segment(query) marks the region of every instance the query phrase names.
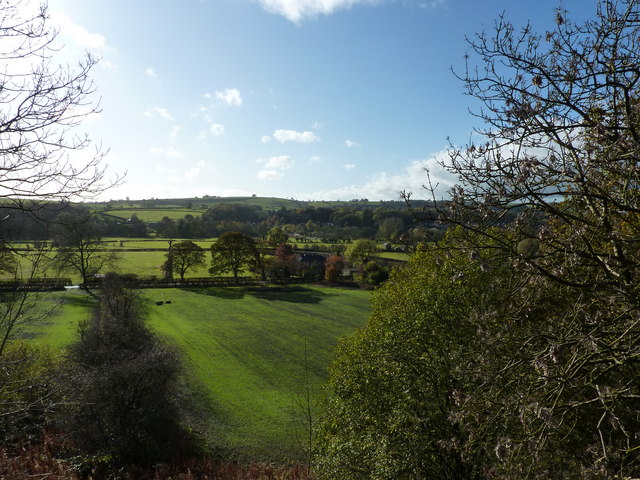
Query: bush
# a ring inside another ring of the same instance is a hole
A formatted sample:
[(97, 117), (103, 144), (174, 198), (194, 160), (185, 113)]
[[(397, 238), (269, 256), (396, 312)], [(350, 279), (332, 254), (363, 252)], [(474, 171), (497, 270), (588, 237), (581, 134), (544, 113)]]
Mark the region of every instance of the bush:
[(54, 370), (58, 360), (47, 349), (35, 349), (25, 344), (15, 342), (5, 349), (0, 359), (0, 442), (5, 445), (20, 442), (30, 441), (40, 435), (43, 428), (48, 421), (59, 400), (59, 386), (55, 383)]
[(371, 317), (365, 327), (339, 345), (330, 371), (327, 405), (318, 429), (318, 455), (316, 460), (321, 478), (349, 480), (415, 478), (474, 478), (478, 458), (465, 456), (462, 447), (466, 438), (459, 426), (450, 420), (457, 392), (462, 388), (460, 366), (474, 358), (480, 339), (476, 336), (475, 317), (502, 297), (501, 269), (496, 266), (489, 272), (478, 263), (469, 263), (466, 255), (454, 252), (420, 251), (413, 256), (405, 266), (395, 271), (387, 282), (374, 294)]
[(100, 305), (90, 321), (79, 327), (80, 338), (68, 351), (69, 364), (64, 376), (69, 394), (67, 400), (68, 409), (64, 412), (63, 423), (81, 451), (88, 455), (110, 455), (116, 464), (146, 464), (193, 453), (196, 449), (194, 439), (181, 427), (178, 384), (180, 368), (176, 355), (172, 352), (147, 329), (143, 321), (144, 309), (136, 292), (124, 288), (116, 275), (108, 275), (103, 284)]

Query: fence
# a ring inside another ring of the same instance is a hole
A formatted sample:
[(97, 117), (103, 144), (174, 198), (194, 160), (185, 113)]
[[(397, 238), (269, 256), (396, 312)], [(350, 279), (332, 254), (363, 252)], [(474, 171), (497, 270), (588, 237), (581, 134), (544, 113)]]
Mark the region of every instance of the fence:
[(63, 290), (65, 286), (73, 284), (70, 278), (47, 277), (45, 278), (35, 278), (27, 280), (0, 280), (0, 291), (48, 291)]

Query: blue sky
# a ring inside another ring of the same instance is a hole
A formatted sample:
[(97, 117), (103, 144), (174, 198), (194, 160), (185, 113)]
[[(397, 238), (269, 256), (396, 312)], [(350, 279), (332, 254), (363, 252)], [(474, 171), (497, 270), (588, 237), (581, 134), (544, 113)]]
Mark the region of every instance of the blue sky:
[[(502, 11), (518, 25), (530, 20), (540, 32), (551, 27), (557, 1), (454, 0), (49, 0), (51, 21), (59, 26), (66, 59), (78, 58), (87, 50), (103, 58), (92, 74), (101, 100), (101, 114), (90, 117), (81, 128), (109, 152), (106, 161), (112, 174), (127, 172), (125, 183), (106, 192), (102, 198), (148, 198), (244, 195), (272, 196), (301, 199), (397, 199), (401, 190), (410, 190), (420, 199), (425, 167), (440, 181), (442, 193), (454, 179), (440, 171), (435, 160), (446, 158), (447, 137), (456, 144), (466, 144), (476, 121), (467, 111), (474, 106), (450, 68), (462, 71), (467, 46), (464, 38), (489, 27)], [(596, 0), (564, 0), (563, 4), (575, 19), (594, 13)]]

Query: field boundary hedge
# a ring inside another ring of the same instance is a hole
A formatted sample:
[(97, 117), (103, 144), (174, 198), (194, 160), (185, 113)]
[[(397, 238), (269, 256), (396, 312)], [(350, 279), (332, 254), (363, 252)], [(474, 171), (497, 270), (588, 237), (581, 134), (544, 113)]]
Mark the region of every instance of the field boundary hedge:
[(34, 278), (27, 281), (19, 280), (0, 280), (0, 291), (47, 291), (64, 290), (65, 286), (73, 285), (70, 278), (52, 277), (47, 277), (45, 278)]
[[(291, 278), (265, 281), (249, 277), (239, 277), (236, 279), (233, 277), (204, 277), (188, 278), (184, 280), (153, 277), (155, 278), (134, 277), (128, 278), (125, 274), (121, 279), (125, 286), (131, 288), (168, 288), (191, 287), (216, 287), (239, 286), (256, 286), (268, 284), (276, 284), (280, 285), (299, 284), (318, 283), (322, 281), (321, 276), (295, 277)], [(100, 278), (86, 285), (90, 288), (100, 288), (101, 284)]]

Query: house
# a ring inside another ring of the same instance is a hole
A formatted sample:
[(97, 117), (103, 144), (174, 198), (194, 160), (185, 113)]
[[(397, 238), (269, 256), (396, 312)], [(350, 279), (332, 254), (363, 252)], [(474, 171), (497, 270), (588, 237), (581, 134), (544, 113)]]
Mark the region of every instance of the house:
[(303, 277), (316, 276), (322, 277), (324, 273), (324, 269), (326, 258), (326, 256), (318, 253), (301, 253), (296, 256), (296, 274)]

